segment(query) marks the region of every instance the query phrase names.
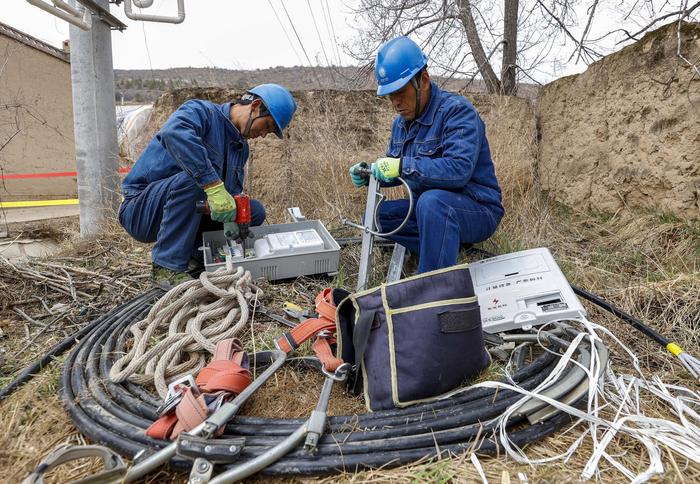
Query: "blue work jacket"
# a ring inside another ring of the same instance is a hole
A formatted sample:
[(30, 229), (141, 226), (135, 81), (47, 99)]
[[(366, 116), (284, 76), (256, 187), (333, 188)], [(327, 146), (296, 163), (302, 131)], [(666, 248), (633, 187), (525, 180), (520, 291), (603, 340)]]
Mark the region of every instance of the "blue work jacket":
[(249, 155), (249, 144), (228, 118), (232, 103), (218, 104), (203, 100), (189, 100), (180, 106), (170, 117), (151, 141), (123, 181), (122, 190), (124, 197), (140, 192), (150, 183), (167, 178), (184, 171), (201, 187), (219, 180), (223, 181), (228, 192), (235, 195), (242, 191), (244, 178), (244, 167)]
[(387, 156), (401, 159), (401, 174), (415, 194), (419, 195), (429, 189), (443, 189), (465, 194), (502, 214), (501, 192), (496, 176), (485, 131), (485, 126), (474, 106), (463, 96), (442, 90), (431, 81), (431, 96), (425, 111), (411, 124), (398, 115), (393, 121), (391, 138), (387, 152)]

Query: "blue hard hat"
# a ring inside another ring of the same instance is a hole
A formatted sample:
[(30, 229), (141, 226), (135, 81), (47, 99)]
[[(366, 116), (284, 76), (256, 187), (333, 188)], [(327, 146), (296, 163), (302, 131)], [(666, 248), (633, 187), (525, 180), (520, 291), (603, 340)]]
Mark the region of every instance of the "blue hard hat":
[(276, 125), (276, 135), (282, 139), (282, 132), (288, 125), (291, 121), (297, 107), (296, 101), (288, 90), (277, 84), (270, 83), (257, 86), (246, 92), (256, 95), (261, 98), (270, 113)]
[(390, 94), (402, 88), (422, 69), (427, 65), (428, 58), (417, 44), (407, 37), (401, 36), (385, 42), (380, 48), (377, 55), (375, 66), (375, 75), (378, 84), (377, 95), (382, 96)]

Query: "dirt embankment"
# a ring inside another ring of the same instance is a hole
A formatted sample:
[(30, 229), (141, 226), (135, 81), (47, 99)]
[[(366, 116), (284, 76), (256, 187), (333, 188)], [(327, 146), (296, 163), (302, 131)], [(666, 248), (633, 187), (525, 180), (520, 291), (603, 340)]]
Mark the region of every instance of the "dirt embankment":
[[(612, 212), (625, 208), (645, 208), (672, 213), (686, 219), (700, 218), (700, 75), (676, 55), (678, 47), (677, 24), (671, 24), (647, 35), (640, 41), (604, 58), (590, 66), (586, 72), (554, 81), (543, 88), (538, 100), (538, 115), (541, 139), (539, 169), (543, 188), (560, 201), (578, 208)], [(700, 24), (684, 24), (680, 33), (682, 55), (690, 62), (700, 67)]]

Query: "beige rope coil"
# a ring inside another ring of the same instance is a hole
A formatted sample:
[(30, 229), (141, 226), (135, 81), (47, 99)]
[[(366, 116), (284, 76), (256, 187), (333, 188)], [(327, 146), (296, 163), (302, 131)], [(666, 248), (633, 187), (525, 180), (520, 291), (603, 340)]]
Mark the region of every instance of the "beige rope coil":
[(198, 279), (183, 283), (170, 290), (152, 307), (146, 318), (131, 326), (130, 330), (133, 335), (133, 345), (129, 352), (115, 361), (110, 371), (110, 381), (117, 383), (127, 380), (139, 384), (154, 384), (161, 398), (167, 397), (167, 382), (190, 374), (195, 375), (206, 364), (208, 353), (213, 354), (217, 342), (237, 335), (246, 325), (249, 315), (248, 301), (261, 295), (259, 288), (253, 284), (250, 272), (239, 267), (234, 270), (222, 270), (211, 273), (203, 272)]

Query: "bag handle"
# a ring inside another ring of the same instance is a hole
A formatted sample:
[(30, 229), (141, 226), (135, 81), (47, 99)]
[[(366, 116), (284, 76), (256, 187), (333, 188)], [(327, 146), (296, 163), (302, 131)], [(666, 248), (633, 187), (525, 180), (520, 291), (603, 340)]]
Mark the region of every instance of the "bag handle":
[[(376, 310), (369, 311), (361, 311), (353, 330), (353, 346), (355, 354), (355, 369), (359, 369), (359, 366), (362, 364), (373, 322), (376, 314)], [(352, 392), (355, 393), (355, 388), (359, 378), (355, 378), (352, 387)]]

